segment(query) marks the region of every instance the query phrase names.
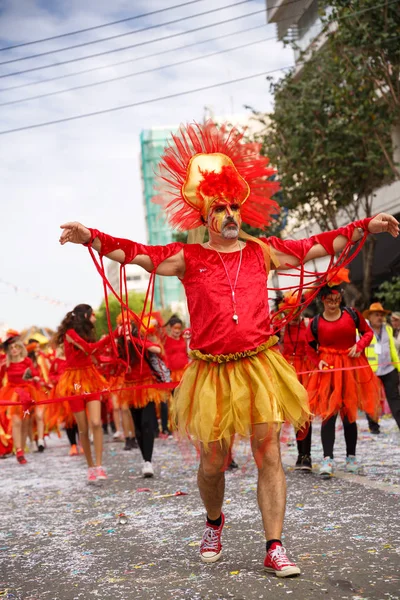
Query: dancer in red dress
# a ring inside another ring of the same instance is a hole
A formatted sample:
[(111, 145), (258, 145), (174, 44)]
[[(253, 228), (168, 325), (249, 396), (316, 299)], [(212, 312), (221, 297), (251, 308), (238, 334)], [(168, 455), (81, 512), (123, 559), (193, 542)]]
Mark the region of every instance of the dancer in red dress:
[[(298, 380), (294, 370), (276, 349), (277, 339), (271, 326), (268, 301), (267, 280), (271, 265), (280, 269), (298, 267), (315, 258), (342, 252), (340, 260), (347, 261), (349, 249), (368, 234), (386, 231), (398, 236), (398, 223), (392, 216), (384, 214), (303, 240), (284, 241), (273, 237), (257, 239), (249, 238), (241, 229), (242, 220), (256, 227), (264, 227), (279, 208), (270, 196), (279, 190), (279, 184), (269, 179), (275, 172), (267, 167), (268, 159), (259, 154), (258, 144), (244, 144), (238, 130), (219, 129), (212, 123), (182, 127), (161, 159), (161, 179), (168, 187), (161, 199), (168, 198), (166, 209), (172, 226), (187, 230), (207, 226), (209, 234), (209, 243), (173, 244), (152, 247), (108, 235), (75, 222), (62, 225), (61, 245), (70, 242), (88, 245), (103, 255), (122, 264), (137, 263), (153, 275), (178, 276), (185, 287), (192, 331), (192, 359), (173, 398), (179, 429), (198, 445), (200, 453), (198, 485), (207, 514), (206, 527), (200, 549), (201, 560), (212, 563), (220, 558), (222, 551), (221, 537), (224, 520), (222, 509), (224, 494), (224, 466), (234, 433), (251, 436), (252, 449), (258, 469), (258, 499), (263, 519), (267, 545), (264, 568), (280, 577), (297, 575), (301, 571), (287, 556), (281, 542), (286, 496), (286, 485), (280, 457), (279, 436), (281, 423), (287, 420), (300, 429), (309, 419), (307, 393)], [(96, 260), (96, 264), (104, 279), (104, 270)], [(318, 285), (324, 284), (325, 278), (319, 277)]]
[[(307, 387), (311, 371), (315, 369), (315, 365), (310, 359), (307, 353), (307, 342), (306, 335), (309, 319), (303, 317), (299, 309), (293, 313), (292, 320), (286, 324), (283, 332), (282, 349), (283, 356), (295, 369), (299, 380), (304, 387)], [(310, 423), (306, 432), (302, 431), (296, 433), (296, 440), (298, 451), (298, 457), (295, 466), (295, 470), (306, 472), (312, 472), (311, 447), (312, 432)], [(296, 302), (296, 294), (288, 293), (284, 296), (283, 302), (279, 304), (279, 309), (285, 311), (289, 311)]]
[[(108, 384), (95, 367), (93, 360), (97, 354), (110, 342), (110, 336), (106, 336), (98, 342), (94, 342), (95, 336), (94, 324), (95, 320), (95, 315), (92, 308), (85, 304), (80, 304), (67, 314), (57, 331), (55, 338), (57, 345), (63, 344), (67, 363), (66, 369), (61, 376), (57, 386), (56, 397), (64, 397), (77, 396), (69, 401), (71, 408), (78, 426), (80, 442), (83, 448), (88, 467), (88, 482), (107, 479), (107, 475), (102, 465), (103, 441), (103, 433), (101, 421), (101, 397), (103, 392), (107, 392)], [(89, 438), (89, 420), (93, 436), (95, 455), (95, 462), (92, 457)], [(86, 400), (84, 395), (93, 393), (97, 395)]]
[[(147, 361), (150, 352), (156, 355), (161, 355), (161, 348), (153, 342), (147, 342), (138, 338), (138, 328), (132, 323), (130, 340), (126, 340), (122, 337), (118, 339), (119, 354), (129, 365), (124, 377), (123, 388), (120, 393), (121, 402), (129, 406), (135, 426), (136, 437), (143, 459), (142, 474), (144, 478), (153, 477), (154, 473), (152, 462), (155, 432), (154, 425), (156, 418), (155, 406), (163, 400), (159, 390), (150, 387), (157, 382)], [(141, 351), (145, 353), (142, 361)], [(150, 386), (142, 388), (137, 386)]]
[[(310, 353), (319, 370), (311, 375), (307, 386), (312, 414), (322, 419), (321, 434), (324, 455), (324, 459), (320, 469), (320, 475), (325, 478), (332, 476), (334, 469), (334, 457), (335, 427), (337, 415), (341, 416), (346, 444), (346, 471), (356, 473), (360, 467), (356, 459), (357, 427), (356, 422), (359, 410), (364, 411), (372, 417), (376, 417), (380, 408), (380, 385), (367, 360), (364, 351), (371, 341), (373, 333), (362, 315), (355, 309), (345, 307), (343, 303), (343, 288), (339, 285), (331, 285), (337, 282), (337, 278), (320, 291), (320, 296), (324, 309), (321, 315), (316, 316), (310, 323), (307, 332), (307, 338)], [(341, 273), (342, 281), (346, 274)], [(357, 331), (360, 338), (357, 342)]]
[(17, 461), (21, 464), (27, 464), (24, 452), (30, 421), (30, 411), (37, 398), (37, 394), (36, 383), (39, 382), (39, 374), (32, 362), (27, 356), (27, 351), (17, 332), (13, 331), (8, 336), (3, 345), (7, 358), (7, 362), (5, 370), (7, 381), (6, 385), (0, 390), (0, 400), (5, 400), (17, 404), (8, 406), (7, 413), (7, 417), (12, 421), (12, 435), (15, 448)]

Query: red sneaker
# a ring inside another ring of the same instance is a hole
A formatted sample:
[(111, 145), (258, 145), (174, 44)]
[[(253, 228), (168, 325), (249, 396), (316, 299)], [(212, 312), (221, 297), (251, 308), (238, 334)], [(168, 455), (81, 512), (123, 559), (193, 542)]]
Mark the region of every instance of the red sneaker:
[(24, 453), (22, 449), (18, 449), (16, 452), (16, 457), (19, 464), (27, 464), (27, 461), (24, 455)]
[(88, 474), (87, 478), (89, 483), (93, 483), (96, 482), (97, 478), (96, 469), (95, 467), (89, 467), (88, 470)]
[(271, 547), (267, 553), (264, 563), (264, 567), (266, 571), (273, 573), (278, 577), (292, 577), (300, 574), (301, 572), (300, 568), (294, 563), (289, 560), (286, 554), (286, 549), (282, 546), (277, 544)]
[(105, 470), (102, 466), (98, 466), (97, 468), (96, 466), (96, 473), (97, 479), (101, 480), (105, 480), (108, 478), (107, 474)]
[(212, 563), (218, 561), (222, 553), (221, 537), (225, 519), (223, 513), (221, 513), (221, 517), (222, 521), (220, 526), (214, 526), (206, 522), (206, 528), (204, 532), (200, 548), (200, 555), (203, 562), (208, 563)]

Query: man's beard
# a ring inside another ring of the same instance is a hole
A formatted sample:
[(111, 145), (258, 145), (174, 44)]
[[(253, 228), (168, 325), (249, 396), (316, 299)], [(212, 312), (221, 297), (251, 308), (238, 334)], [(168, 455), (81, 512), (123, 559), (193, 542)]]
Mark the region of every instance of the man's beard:
[[(225, 223), (224, 223), (222, 227), (221, 234), (224, 239), (237, 239), (239, 235), (239, 228), (238, 224), (234, 221), (230, 220)], [(228, 225), (233, 225), (236, 227), (228, 227)]]

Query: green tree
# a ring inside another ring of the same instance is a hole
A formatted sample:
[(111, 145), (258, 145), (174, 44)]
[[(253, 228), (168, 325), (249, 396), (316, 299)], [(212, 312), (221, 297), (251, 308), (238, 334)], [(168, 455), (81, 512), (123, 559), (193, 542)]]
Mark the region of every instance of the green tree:
[[(108, 333), (108, 329), (105, 300), (103, 300), (96, 312), (96, 332), (99, 337)], [(128, 291), (128, 304), (131, 310), (137, 314), (142, 312), (145, 298), (145, 294), (139, 294), (133, 291)], [(108, 297), (109, 306), (112, 329), (116, 328), (116, 318), (121, 311), (121, 307), (117, 299), (111, 293)]]
[[(376, 0), (325, 0), (321, 2), (323, 9), (329, 9), (321, 16), (325, 26), (330, 31), (329, 43), (339, 59), (345, 63), (349, 71), (361, 71), (365, 81), (372, 85), (375, 91), (377, 103), (385, 105), (386, 111), (387, 126), (400, 132), (400, 45), (399, 41), (400, 23), (399, 3), (392, 0), (377, 3)], [(399, 165), (395, 164), (391, 153), (387, 153), (387, 147), (379, 132), (374, 130), (373, 135), (378, 142), (396, 178), (400, 178)]]
[[(303, 225), (315, 220), (323, 230), (337, 228), (339, 211), (344, 212), (349, 220), (359, 219), (363, 214), (370, 216), (373, 211), (374, 190), (394, 179), (394, 172), (386, 157), (392, 155), (392, 141), (388, 118), (389, 112), (385, 98), (377, 94), (374, 80), (366, 75), (367, 67), (360, 61), (357, 69), (337, 52), (336, 39), (329, 41), (304, 64), (300, 75), (291, 72), (278, 82), (270, 84), (275, 97), (275, 111), (270, 115), (258, 114), (259, 120), (266, 126), (263, 138), (263, 150), (277, 167), (283, 190), (281, 204), (290, 211), (290, 216)], [(375, 243), (373, 236), (369, 236), (363, 250), (364, 273), (363, 286), (364, 302), (369, 303), (372, 283), (372, 265)]]
[(392, 311), (398, 311), (400, 308), (400, 277), (395, 277), (390, 281), (386, 281), (379, 286), (378, 292), (376, 292), (376, 295), (379, 300), (381, 300), (385, 308)]

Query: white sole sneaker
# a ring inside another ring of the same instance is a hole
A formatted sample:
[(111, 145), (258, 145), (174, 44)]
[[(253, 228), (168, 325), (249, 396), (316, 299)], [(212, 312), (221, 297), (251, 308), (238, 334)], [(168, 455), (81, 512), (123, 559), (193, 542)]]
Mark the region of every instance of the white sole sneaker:
[(275, 574), (278, 577), (282, 578), (289, 577), (293, 577), (301, 574), (301, 571), (299, 567), (295, 566), (291, 567), (287, 567), (284, 569), (280, 571), (278, 571), (270, 567), (263, 567), (266, 572)]
[(152, 478), (154, 475), (154, 471), (151, 462), (145, 462), (143, 467), (142, 470), (142, 474), (144, 478)]
[(213, 554), (210, 556), (205, 556), (204, 554), (200, 554), (201, 560), (205, 563), (212, 563), (217, 562), (220, 558), (222, 554), (222, 550), (217, 554)]

